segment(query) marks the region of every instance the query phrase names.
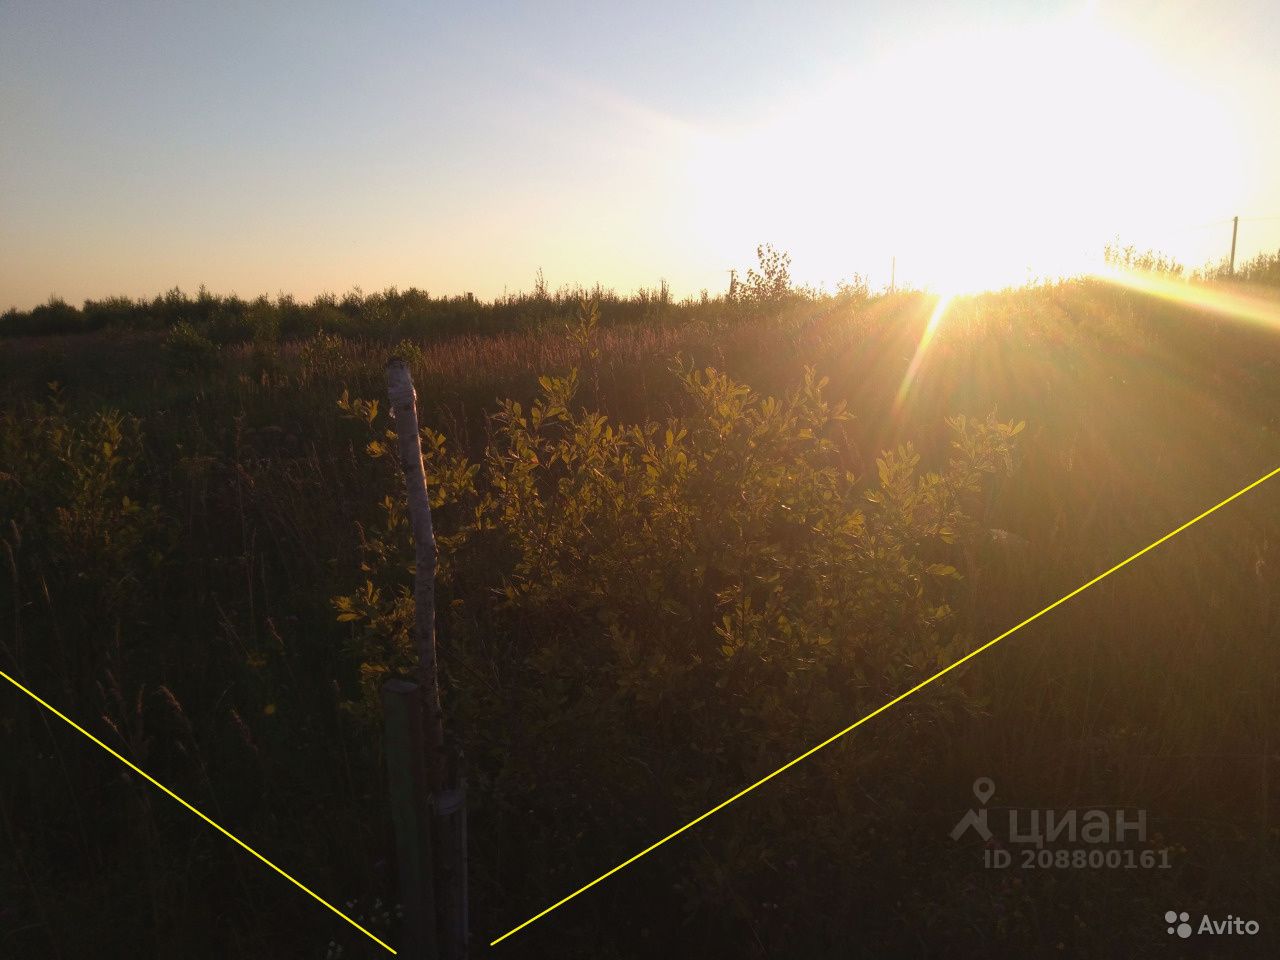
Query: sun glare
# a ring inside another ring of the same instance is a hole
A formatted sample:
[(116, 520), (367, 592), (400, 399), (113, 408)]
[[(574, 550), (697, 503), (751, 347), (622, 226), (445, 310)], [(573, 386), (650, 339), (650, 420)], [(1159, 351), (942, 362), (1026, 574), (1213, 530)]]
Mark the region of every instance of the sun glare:
[(939, 294), (918, 345), (910, 361), (895, 398), (893, 409), (895, 416), (900, 413), (912, 385), (916, 380), (928, 353), (929, 347), (954, 298), (954, 294)]
[(955, 35), (899, 48), (867, 68), (831, 71), (822, 82), (780, 98), (757, 121), (706, 136), (690, 170), (698, 203), (692, 225), (711, 249), (736, 250), (748, 238), (767, 239), (792, 252), (801, 282), (830, 284), (856, 271), (886, 283), (895, 256), (898, 282), (961, 293), (1089, 272), (1099, 266), (1102, 247), (1111, 236), (1167, 219), (1171, 200), (1189, 218), (1216, 206), (1213, 192), (1238, 162), (1236, 139), (1221, 104), (1211, 104), (1136, 45), (1083, 16), (1060, 22)]
[(1237, 322), (1258, 326), (1280, 333), (1280, 306), (1274, 298), (1259, 295), (1247, 289), (1233, 289), (1231, 285), (1217, 284), (1211, 286), (1190, 281), (1181, 277), (1172, 277), (1150, 272), (1108, 266), (1094, 272), (1093, 276), (1112, 284), (1219, 316)]

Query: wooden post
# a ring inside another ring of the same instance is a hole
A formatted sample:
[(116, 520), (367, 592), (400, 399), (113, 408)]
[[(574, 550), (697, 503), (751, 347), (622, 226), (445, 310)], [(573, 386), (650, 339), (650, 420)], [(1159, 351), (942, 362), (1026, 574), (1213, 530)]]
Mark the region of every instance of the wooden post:
[(1236, 251), (1236, 246), (1239, 216), (1233, 217), (1233, 228), (1231, 246), (1230, 258), (1229, 275), (1234, 276), (1234, 267)]
[[(388, 764), (405, 764), (399, 772), (391, 772), (393, 809), (396, 813), (397, 842), (402, 860), (400, 875), (405, 904), (406, 936), (410, 936), (409, 896), (418, 912), (412, 933), (424, 953), (409, 953), (410, 960), (465, 960), (468, 946), (467, 862), (465, 787), (460, 751), (446, 754), (437, 665), (434, 583), (438, 557), (422, 455), (415, 392), (408, 363), (395, 357), (387, 363), (386, 378), (401, 463), (406, 480), (411, 528), (415, 549), (415, 604), (414, 637), (418, 655), (415, 684), (393, 679), (384, 684), (384, 702), (387, 706)], [(408, 752), (392, 750), (393, 724), (408, 724)]]
[(439, 957), (432, 848), (432, 818), (428, 816), (429, 794), (427, 783), (420, 692), (417, 685), (406, 680), (392, 679), (384, 683), (381, 691), (384, 710), (385, 741), (392, 813), (396, 836), (399, 896), (403, 909), (403, 942), (398, 952), (408, 960), (434, 960)]
[(448, 787), (434, 796), (432, 808), (434, 826), (436, 901), (441, 960), (463, 960), (467, 956), (469, 928), (467, 889), (466, 781), (461, 766), (461, 757), (454, 753), (447, 773)]
[(397, 436), (399, 456), (406, 480), (412, 534), (415, 547), (415, 612), (414, 637), (418, 654), (417, 675), (419, 694), (422, 698), (428, 784), (434, 794), (444, 783), (443, 718), (439, 692), (436, 648), (434, 583), (437, 561), (437, 553), (421, 450), (415, 391), (407, 361), (393, 357), (386, 366), (387, 387)]

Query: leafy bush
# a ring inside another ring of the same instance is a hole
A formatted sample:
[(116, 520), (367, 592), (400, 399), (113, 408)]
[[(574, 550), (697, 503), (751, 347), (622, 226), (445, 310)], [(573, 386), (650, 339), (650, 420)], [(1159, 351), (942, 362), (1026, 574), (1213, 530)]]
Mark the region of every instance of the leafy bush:
[(412, 370), (421, 370), (425, 359), (424, 353), (420, 344), (412, 339), (404, 338), (398, 342), (392, 351), (393, 355), (408, 362)]
[(252, 338), (254, 334), (254, 325), (250, 315), (250, 305), (236, 297), (231, 297), (220, 303), (213, 312), (209, 326), (209, 336), (212, 341), (221, 345), (243, 342)]
[(27, 555), (49, 580), (76, 586), (85, 610), (92, 610), (97, 618), (137, 611), (132, 602), (141, 594), (146, 572), (154, 568), (171, 544), (158, 506), (138, 503), (137, 475), (142, 446), (141, 421), (108, 408), (80, 416), (68, 415), (59, 385), (53, 383), (48, 401), (24, 404), (20, 410), (0, 413), (0, 513), (12, 527), (4, 533), (19, 538)]
[(306, 383), (316, 378), (335, 383), (340, 382), (347, 362), (348, 341), (336, 335), (322, 332), (304, 341), (300, 350), (300, 375)]
[(792, 291), (790, 272), (791, 259), (789, 254), (778, 251), (769, 243), (757, 247), (758, 270), (749, 267), (744, 281), (737, 287), (737, 293), (744, 301), (759, 306), (775, 306), (785, 300)]
[(201, 333), (188, 321), (180, 321), (172, 327), (165, 341), (165, 351), (170, 367), (178, 373), (194, 375), (206, 373), (213, 369), (217, 361), (218, 348), (210, 339)]
[(130, 326), (135, 309), (135, 303), (128, 297), (116, 296), (97, 301), (87, 300), (83, 303), (84, 327), (88, 329), (96, 329), (105, 328), (124, 329)]
[[(784, 398), (765, 397), (715, 369), (678, 368), (686, 410), (661, 422), (614, 423), (600, 413), (573, 409), (578, 373), (540, 379), (541, 395), (528, 408), (508, 399), (492, 421), (492, 436), (480, 464), (449, 453), (443, 435), (423, 429), (424, 454), (441, 556), (439, 585), (447, 670), (460, 681), (449, 692), (451, 714), (463, 728), (489, 816), (528, 817), (531, 802), (547, 813), (565, 804), (583, 812), (588, 833), (638, 821), (634, 797), (661, 783), (659, 822), (707, 806), (773, 768), (956, 656), (952, 603), (961, 548), (978, 537), (974, 513), (987, 479), (1011, 470), (1013, 444), (1023, 425), (954, 417), (951, 459), (938, 471), (920, 471), (920, 456), (909, 444), (883, 454), (870, 481), (848, 471), (843, 426), (851, 414), (824, 398), (825, 382), (812, 372)], [(380, 680), (412, 667), (409, 528), (391, 440), (373, 402), (342, 399), (340, 407), (374, 431), (366, 452), (386, 462), (392, 492), (383, 497), (380, 522), (363, 529), (364, 583), (333, 601), (340, 620), (353, 624), (352, 647), (360, 663), (365, 699), (351, 708), (373, 717)], [(546, 833), (517, 845), (536, 858), (568, 857), (575, 837), (558, 832), (551, 817)], [(971, 708), (964, 692), (953, 688), (909, 709), (926, 714)], [(802, 781), (779, 786), (784, 804), (799, 802), (806, 789)], [(850, 823), (831, 833), (831, 843), (848, 843)], [(737, 854), (754, 863), (759, 851), (748, 841)], [(541, 748), (521, 748), (536, 731)]]
[(51, 296), (45, 304), (38, 305), (26, 314), (11, 310), (4, 316), (3, 332), (13, 334), (60, 333), (77, 333), (85, 329), (84, 319), (79, 310), (59, 297)]

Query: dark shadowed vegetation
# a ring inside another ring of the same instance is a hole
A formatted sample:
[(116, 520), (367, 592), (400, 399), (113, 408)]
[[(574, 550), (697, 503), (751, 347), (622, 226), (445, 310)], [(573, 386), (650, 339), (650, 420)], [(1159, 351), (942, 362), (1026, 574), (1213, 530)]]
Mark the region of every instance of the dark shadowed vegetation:
[[(784, 256), (762, 247), (760, 265), (728, 296), (674, 302), (664, 287), (635, 295), (544, 288), (491, 302), (398, 290), (297, 301), (186, 295), (50, 304), (0, 317), (0, 666), (324, 895), (346, 904), (394, 943), (397, 927), (376, 684), (409, 666), (409, 546), (402, 485), (390, 456), (381, 369), (391, 351), (409, 359), (418, 389), (442, 561), (438, 607), (445, 710), (471, 771), (472, 921), (480, 945), (1280, 463), (1280, 354), (1276, 331), (1088, 279), (957, 299), (950, 304), (907, 390), (902, 382), (936, 303), (927, 293), (874, 294), (857, 282), (832, 295), (790, 288)], [(1171, 906), (1270, 918), (1277, 895), (1280, 480), (1253, 493), (498, 948), (513, 957), (759, 956), (970, 955), (1167, 956), (1161, 913)], [(9, 691), (0, 700), (0, 956), (364, 957), (381, 952), (32, 703)], [(949, 839), (980, 775), (995, 779), (998, 804), (1056, 809), (1128, 805), (1149, 811), (1148, 850), (1169, 852), (1170, 870), (986, 870), (979, 843)], [(1280, 257), (1262, 258), (1200, 287), (1280, 303)]]

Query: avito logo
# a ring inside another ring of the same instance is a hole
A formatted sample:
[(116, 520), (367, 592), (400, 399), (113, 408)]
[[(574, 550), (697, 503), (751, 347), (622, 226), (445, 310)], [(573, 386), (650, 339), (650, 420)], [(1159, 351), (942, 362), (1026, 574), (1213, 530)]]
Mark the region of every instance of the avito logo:
[(1169, 910), (1164, 915), (1168, 934), (1184, 939), (1191, 937), (1193, 933), (1200, 935), (1256, 935), (1260, 930), (1260, 923), (1255, 920), (1247, 920), (1228, 914), (1225, 919), (1215, 920), (1206, 914), (1202, 916), (1198, 926), (1192, 927), (1189, 914), (1184, 911)]
[(1168, 924), (1167, 933), (1176, 935), (1184, 939), (1191, 937), (1193, 930), (1191, 926), (1188, 922), (1190, 915), (1186, 912), (1177, 912), (1172, 910), (1165, 913), (1165, 919)]

